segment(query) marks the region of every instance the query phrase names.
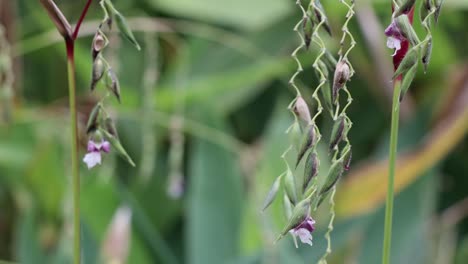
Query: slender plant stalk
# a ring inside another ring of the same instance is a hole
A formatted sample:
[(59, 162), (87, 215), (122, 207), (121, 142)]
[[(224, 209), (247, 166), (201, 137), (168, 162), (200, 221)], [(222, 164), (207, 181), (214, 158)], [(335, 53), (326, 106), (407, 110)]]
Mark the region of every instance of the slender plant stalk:
[(71, 156), (73, 196), (73, 208), (74, 212), (73, 217), (74, 249), (73, 252), (74, 264), (80, 264), (80, 181), (78, 161), (78, 140), (77, 119), (76, 96), (75, 68), (74, 53), (74, 41), (70, 39), (66, 40), (67, 56), (68, 83), (69, 95), (69, 104), (71, 123), (71, 135), (72, 141), (71, 152)]
[(398, 135), (399, 115), (400, 107), (399, 98), (401, 90), (401, 80), (397, 79), (394, 83), (394, 89), (392, 106), (391, 129), (390, 139), (389, 158), (388, 190), (387, 191), (386, 201), (385, 220), (384, 230), (383, 253), (382, 264), (389, 264), (390, 262), (391, 236), (392, 234), (392, 217), (393, 211), (394, 189), (394, 182), (396, 161), (397, 151)]

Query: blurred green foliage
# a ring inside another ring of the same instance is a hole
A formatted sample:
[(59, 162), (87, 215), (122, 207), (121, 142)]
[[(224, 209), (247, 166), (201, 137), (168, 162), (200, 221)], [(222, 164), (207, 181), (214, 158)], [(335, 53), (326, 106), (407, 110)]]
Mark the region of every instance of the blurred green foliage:
[[(115, 154), (105, 155), (103, 165), (90, 171), (81, 165), (83, 264), (101, 263), (101, 246), (115, 210), (124, 203), (133, 210), (131, 244), (127, 263), (200, 263), (315, 263), (325, 250), (326, 207), (317, 217), (318, 224), (313, 247), (301, 246), (296, 250), (289, 238), (273, 243), (284, 222), (280, 201), (263, 213), (259, 212), (262, 202), (275, 178), (285, 169), (280, 157), (289, 140), (284, 132), (293, 118), (285, 108), (294, 95), (286, 83), (296, 67), (289, 54), (299, 41), (292, 29), (301, 16), (293, 1), (138, 0), (113, 2), (128, 19), (143, 50), (137, 53), (128, 42), (112, 37), (108, 55), (118, 67), (122, 90), (122, 105), (110, 100), (122, 142), (138, 166), (133, 169)], [(71, 263), (71, 200), (66, 75), (64, 46), (38, 1), (0, 1), (1, 13), (9, 12), (10, 16), (0, 17), (10, 41), (15, 75), (13, 116), (0, 124), (0, 259), (24, 263)], [(419, 71), (407, 98), (400, 137), (400, 151), (418, 155), (417, 149), (423, 144), (432, 144), (422, 140), (437, 127), (456, 130), (458, 137), (439, 137), (442, 143), (452, 140), (453, 146), (433, 163), (424, 165), (403, 185), (395, 203), (392, 257), (393, 263), (466, 263), (468, 259), (468, 210), (466, 205), (468, 166), (467, 111), (468, 105), (467, 30), (468, 4), (463, 0), (446, 0), (437, 26), (434, 30), (433, 56), (427, 75)], [(361, 165), (385, 158), (390, 118), (390, 96), (386, 87), (390, 80), (382, 79), (378, 69), (390, 72), (391, 51), (386, 49), (383, 29), (390, 20), (390, 8), (387, 0), (359, 2), (358, 15), (365, 23), (351, 22), (351, 31), (359, 43), (350, 57), (357, 73), (349, 85), (354, 98), (349, 114), (354, 124), (349, 136), (353, 146), (352, 179), (345, 177), (346, 184), (358, 179), (363, 172)], [(377, 195), (375, 205), (365, 212), (353, 208), (352, 192), (346, 200), (337, 200), (350, 212), (338, 218), (332, 235), (333, 251), (329, 263), (379, 263), (383, 230), (383, 200)], [(80, 114), (83, 126), (95, 98), (88, 89), (91, 75), (91, 36), (102, 13), (94, 0), (76, 51)], [(182, 116), (183, 160), (184, 193), (179, 200), (168, 196), (171, 169), (169, 154), (173, 144), (174, 122)], [(155, 166), (149, 178), (143, 178), (140, 170), (144, 132), (154, 138), (154, 151), (149, 160)], [(148, 95), (144, 73), (152, 50), (147, 49), (148, 40), (159, 43), (158, 69), (148, 74), (158, 76)], [(302, 88), (308, 94), (317, 83), (311, 67), (313, 52), (299, 54), (306, 71), (300, 76)], [(338, 33), (346, 11), (337, 1), (323, 1), (334, 31)], [(71, 21), (76, 21), (85, 1), (56, 1)], [(374, 22), (373, 16), (378, 18), (380, 31), (367, 36), (362, 32)], [(338, 35), (328, 41), (329, 48), (336, 52)], [(367, 193), (366, 182), (357, 182), (359, 193)], [(385, 184), (385, 172), (371, 176)], [(461, 124), (454, 128), (445, 124), (454, 120)], [(330, 123), (322, 122), (324, 130), (330, 130)], [(375, 47), (384, 50), (384, 54), (372, 52)]]

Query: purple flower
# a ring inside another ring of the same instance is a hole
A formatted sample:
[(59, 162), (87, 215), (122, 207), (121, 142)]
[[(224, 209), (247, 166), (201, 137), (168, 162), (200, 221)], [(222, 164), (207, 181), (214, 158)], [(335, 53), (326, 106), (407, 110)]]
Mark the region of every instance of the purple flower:
[(392, 22), (385, 30), (385, 34), (388, 38), (387, 39), (387, 47), (392, 49), (396, 49), (392, 56), (395, 56), (397, 52), (401, 49), (401, 42), (405, 40), (405, 39), (397, 25), (394, 19)]
[(309, 216), (297, 226), (289, 231), (294, 237), (299, 237), (302, 243), (311, 245), (312, 247), (312, 233), (315, 229), (315, 220)]
[(93, 140), (89, 140), (88, 143), (87, 149), (88, 153), (84, 156), (83, 160), (86, 164), (88, 168), (89, 170), (98, 164), (101, 164), (101, 151), (108, 153), (110, 150), (110, 144), (109, 142), (104, 140), (99, 143), (94, 142)]

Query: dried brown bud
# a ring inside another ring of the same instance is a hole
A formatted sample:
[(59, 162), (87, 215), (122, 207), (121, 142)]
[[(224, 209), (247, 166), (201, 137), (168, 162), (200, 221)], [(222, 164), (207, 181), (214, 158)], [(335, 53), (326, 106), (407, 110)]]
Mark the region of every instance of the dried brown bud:
[(306, 102), (305, 101), (301, 96), (298, 96), (296, 99), (293, 110), (296, 115), (297, 116), (306, 122), (309, 123), (311, 120), (310, 112)]
[(98, 30), (95, 34), (93, 39), (92, 46), (92, 56), (93, 60), (95, 60), (99, 53), (107, 46), (108, 42), (100, 30)]
[(344, 86), (351, 76), (351, 73), (350, 68), (347, 62), (343, 60), (342, 60), (337, 63), (335, 71), (334, 76), (333, 84), (332, 99), (335, 104), (338, 99), (338, 94), (340, 89)]

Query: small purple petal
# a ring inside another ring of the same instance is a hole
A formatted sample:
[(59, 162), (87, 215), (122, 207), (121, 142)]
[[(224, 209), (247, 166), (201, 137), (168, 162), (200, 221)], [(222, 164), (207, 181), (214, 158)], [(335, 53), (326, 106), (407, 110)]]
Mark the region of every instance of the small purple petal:
[(101, 150), (105, 152), (105, 153), (109, 153), (110, 151), (110, 143), (107, 141), (103, 141), (101, 144)]
[(94, 152), (99, 151), (98, 145), (93, 141), (91, 140), (89, 140), (87, 146), (87, 151), (90, 152)]
[(88, 168), (89, 169), (90, 169), (97, 165), (97, 164), (101, 164), (101, 156), (100, 152), (93, 151), (93, 152), (88, 153), (84, 156), (83, 160), (86, 164)]
[(302, 228), (292, 233), (300, 239), (302, 243), (307, 244), (309, 244), (311, 247), (312, 245), (312, 240), (313, 238), (311, 234), (307, 229)]

